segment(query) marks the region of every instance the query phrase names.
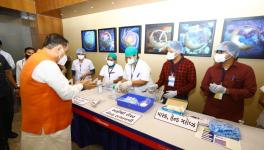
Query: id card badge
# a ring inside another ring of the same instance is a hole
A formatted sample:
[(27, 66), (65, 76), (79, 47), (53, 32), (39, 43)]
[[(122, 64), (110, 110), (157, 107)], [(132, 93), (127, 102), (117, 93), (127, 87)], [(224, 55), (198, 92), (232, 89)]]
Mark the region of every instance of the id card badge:
[(175, 76), (172, 75), (168, 77), (168, 86), (173, 87), (174, 87), (175, 80)]
[(223, 94), (224, 93), (215, 93), (214, 98), (218, 100), (222, 100)]

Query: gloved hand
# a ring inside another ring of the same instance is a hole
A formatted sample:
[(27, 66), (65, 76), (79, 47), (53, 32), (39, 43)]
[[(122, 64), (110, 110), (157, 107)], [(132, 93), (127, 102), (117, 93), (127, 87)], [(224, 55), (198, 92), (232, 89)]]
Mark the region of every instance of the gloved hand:
[(158, 87), (158, 85), (156, 84), (151, 84), (150, 86), (149, 84), (148, 91), (150, 92), (154, 92)]
[(163, 96), (163, 97), (169, 99), (167, 98), (171, 98), (177, 96), (177, 91), (176, 90), (174, 91), (169, 90), (171, 91), (166, 91), (166, 92)]
[(105, 81), (103, 84), (104, 87), (109, 87), (113, 84), (113, 80), (107, 80), (109, 81)]
[(120, 93), (121, 91), (121, 84), (123, 84), (119, 81), (115, 86), (115, 88), (116, 92)]
[(132, 85), (132, 81), (128, 80), (129, 81), (126, 81), (122, 83), (121, 83), (120, 87), (121, 85), (121, 90), (124, 91), (128, 91), (129, 87), (133, 86)]
[(209, 90), (214, 93), (223, 93), (223, 95), (226, 91), (226, 88), (221, 85), (218, 85), (214, 83), (210, 83)]

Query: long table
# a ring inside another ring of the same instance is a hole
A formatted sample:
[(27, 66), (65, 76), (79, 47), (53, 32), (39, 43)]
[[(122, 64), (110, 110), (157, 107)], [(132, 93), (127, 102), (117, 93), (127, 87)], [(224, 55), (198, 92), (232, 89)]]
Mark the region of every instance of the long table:
[[(156, 111), (164, 105), (156, 102), (146, 113), (142, 113), (121, 107), (117, 105), (112, 92), (105, 90), (99, 94), (96, 89), (83, 91), (83, 95), (88, 95), (93, 99), (100, 99), (101, 101), (96, 107), (92, 107), (90, 103), (87, 103), (83, 105), (73, 104), (74, 119), (72, 125), (72, 136), (73, 140), (82, 147), (92, 144), (100, 144), (104, 145), (104, 149), (189, 149), (218, 150), (225, 149), (224, 147), (205, 141), (195, 137), (195, 132), (158, 120), (154, 118)], [(232, 122), (231, 123), (240, 128), (241, 134), (241, 146), (242, 150), (264, 150), (264, 144), (263, 140), (264, 134), (264, 130)], [(112, 107), (114, 107), (129, 111), (143, 116), (140, 119), (132, 125), (116, 120), (105, 115), (102, 113)], [(186, 112), (191, 115), (206, 117), (205, 115), (190, 111)]]

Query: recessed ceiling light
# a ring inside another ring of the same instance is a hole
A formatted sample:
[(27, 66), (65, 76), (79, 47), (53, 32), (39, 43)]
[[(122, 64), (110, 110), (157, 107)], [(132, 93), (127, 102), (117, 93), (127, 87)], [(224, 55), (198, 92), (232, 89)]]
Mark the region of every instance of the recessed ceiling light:
[(95, 7), (92, 6), (89, 8), (93, 9)]
[(113, 0), (111, 3), (113, 6), (115, 4)]

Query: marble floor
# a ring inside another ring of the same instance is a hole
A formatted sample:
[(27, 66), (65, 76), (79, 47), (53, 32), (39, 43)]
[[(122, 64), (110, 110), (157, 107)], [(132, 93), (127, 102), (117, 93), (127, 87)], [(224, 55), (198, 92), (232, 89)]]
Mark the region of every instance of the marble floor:
[[(13, 139), (9, 139), (10, 150), (20, 150), (20, 136), (21, 120), (21, 111), (18, 109), (17, 108), (15, 115), (14, 113), (13, 127), (13, 131), (19, 134), (19, 136), (17, 138)], [(73, 142), (72, 143), (72, 150), (103, 150), (102, 146), (98, 145), (93, 145), (82, 148), (79, 148), (78, 145)]]

